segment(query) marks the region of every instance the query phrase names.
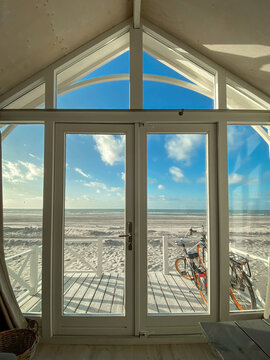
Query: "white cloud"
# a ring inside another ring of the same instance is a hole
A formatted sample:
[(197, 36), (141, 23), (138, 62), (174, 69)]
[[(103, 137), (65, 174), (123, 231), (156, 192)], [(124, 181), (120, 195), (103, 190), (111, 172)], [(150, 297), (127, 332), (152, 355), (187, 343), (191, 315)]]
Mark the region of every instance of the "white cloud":
[(90, 183), (86, 183), (83, 185), (90, 187), (98, 188), (99, 189), (106, 190), (108, 189), (106, 185), (104, 183), (96, 182), (88, 182)]
[(157, 180), (153, 178), (148, 177), (147, 180), (148, 184), (153, 184), (157, 182)]
[(161, 184), (159, 184), (158, 187), (159, 190), (162, 190), (166, 188)]
[(203, 135), (199, 134), (176, 134), (178, 135), (174, 135), (165, 143), (165, 147), (167, 151), (169, 157), (178, 161), (184, 161), (186, 165), (190, 165), (190, 162), (192, 154), (196, 148), (200, 146), (203, 142)]
[(100, 182), (91, 182), (87, 183), (84, 183), (85, 186), (97, 189), (96, 192), (96, 193), (100, 193), (100, 189), (101, 190), (108, 192), (114, 192), (112, 193), (122, 192), (124, 189), (120, 187), (109, 187), (105, 184)]
[(172, 179), (176, 182), (184, 182), (186, 180), (184, 175), (181, 169), (177, 167), (174, 166), (170, 168), (169, 171), (172, 176)]
[(228, 150), (229, 151), (233, 151), (238, 149), (242, 146), (244, 142), (246, 137), (245, 134), (245, 129), (241, 127), (237, 126), (228, 126), (227, 136)]
[(202, 177), (201, 177), (197, 179), (197, 183), (205, 183), (206, 181), (206, 177), (204, 176)]
[(5, 161), (4, 159), (3, 164), (3, 178), (9, 182), (14, 183), (23, 182), (23, 175), (18, 163), (14, 163), (10, 161)]
[(230, 185), (239, 184), (244, 182), (244, 176), (236, 173), (233, 173), (229, 175), (229, 183)]
[(73, 169), (84, 177), (89, 178), (91, 178), (91, 175), (89, 174), (84, 173), (81, 169), (77, 168)]
[(247, 179), (245, 182), (246, 185), (258, 185), (260, 182), (260, 180), (256, 178), (249, 178), (251, 179)]
[(260, 183), (260, 179), (253, 177), (249, 177), (249, 178), (239, 174), (235, 173), (231, 173), (229, 176), (229, 184), (232, 185), (238, 184), (249, 185), (257, 185)]
[(36, 165), (30, 162), (25, 162), (21, 161), (13, 162), (5, 160), (3, 162), (3, 178), (7, 181), (11, 183), (19, 183), (36, 180), (37, 178), (41, 178), (43, 175), (43, 168)]
[(124, 182), (125, 180), (125, 173), (123, 172), (121, 172), (121, 178)]
[(117, 187), (112, 187), (108, 189), (108, 190), (112, 192), (116, 192), (123, 191), (123, 188)]
[(36, 165), (32, 163), (28, 162), (18, 161), (20, 164), (26, 168), (25, 177), (26, 180), (35, 180), (40, 177), (42, 177), (43, 173), (43, 168)]
[(113, 165), (120, 162), (124, 161), (125, 151), (125, 138), (124, 136), (116, 137), (112, 135), (93, 135), (93, 137), (96, 143), (96, 148), (97, 150), (100, 154), (102, 161), (112, 166)]
[(28, 155), (33, 158), (38, 159), (36, 160), (40, 160), (41, 159), (37, 156), (31, 153), (28, 154)]

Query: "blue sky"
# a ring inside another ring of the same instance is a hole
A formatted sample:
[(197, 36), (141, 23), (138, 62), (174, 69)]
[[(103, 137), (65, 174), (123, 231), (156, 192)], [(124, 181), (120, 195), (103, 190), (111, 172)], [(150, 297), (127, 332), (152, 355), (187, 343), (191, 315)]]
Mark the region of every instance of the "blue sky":
[[(206, 205), (206, 135), (190, 134), (150, 134), (147, 139), (148, 153), (148, 207), (152, 209), (205, 209)], [(89, 135), (71, 134), (66, 137), (66, 208), (123, 208), (125, 189), (125, 135)], [(249, 126), (228, 126), (229, 166), (229, 181), (230, 209), (270, 209), (270, 196), (269, 182), (270, 178), (269, 155), (269, 148), (259, 135)], [(43, 142), (44, 130), (42, 125), (20, 125), (3, 141), (3, 151), (4, 205), (7, 208), (42, 208), (43, 174)], [(58, 99), (58, 108), (74, 108), (127, 109), (129, 105), (129, 81), (119, 81), (106, 84), (95, 85), (64, 95)], [(144, 108), (213, 108), (213, 101), (205, 96), (172, 85), (160, 84), (156, 82), (144, 82)], [(129, 72), (129, 53), (127, 52), (80, 80), (106, 75)], [(144, 53), (144, 73), (174, 77), (183, 80), (183, 77), (148, 55)]]

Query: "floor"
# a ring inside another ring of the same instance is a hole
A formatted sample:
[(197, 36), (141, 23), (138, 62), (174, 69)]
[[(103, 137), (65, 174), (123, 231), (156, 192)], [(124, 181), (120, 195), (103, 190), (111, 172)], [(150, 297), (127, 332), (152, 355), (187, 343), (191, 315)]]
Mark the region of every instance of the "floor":
[[(120, 273), (103, 273), (101, 277), (97, 277), (94, 273), (77, 271), (66, 273), (64, 279), (64, 313), (69, 314), (117, 314), (124, 315), (124, 276)], [(148, 272), (148, 312), (152, 314), (184, 313), (205, 312), (206, 308), (198, 290), (193, 282), (180, 276), (176, 272), (169, 275), (165, 275), (161, 272)], [(19, 301), (19, 305), (24, 313), (41, 312), (41, 295), (39, 291), (34, 297), (29, 295)]]
[(208, 344), (189, 344), (179, 345), (177, 344), (171, 345), (106, 345), (98, 346), (92, 345), (52, 345), (40, 344), (33, 360), (96, 360), (164, 360), (217, 360), (219, 358)]

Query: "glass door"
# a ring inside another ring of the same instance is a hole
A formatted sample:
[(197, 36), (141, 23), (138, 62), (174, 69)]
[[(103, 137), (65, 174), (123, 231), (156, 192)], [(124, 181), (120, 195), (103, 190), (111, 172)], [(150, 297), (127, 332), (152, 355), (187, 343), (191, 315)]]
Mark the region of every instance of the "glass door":
[(97, 335), (134, 334), (134, 235), (134, 216), (133, 212), (134, 194), (134, 158), (133, 125), (56, 124), (55, 180), (54, 209), (55, 214), (54, 233), (53, 312), (54, 333), (59, 335), (72, 334), (84, 335), (91, 334)]
[(184, 332), (197, 333), (199, 321), (214, 321), (217, 317), (217, 298), (218, 290), (216, 269), (217, 264), (216, 225), (217, 219), (215, 199), (216, 195), (216, 163), (215, 126), (194, 124), (184, 125), (149, 125), (142, 129), (145, 147), (142, 151), (142, 158), (145, 162), (143, 168), (147, 171), (141, 175), (145, 178), (144, 187), (141, 192), (142, 196), (142, 220), (140, 252), (141, 269), (140, 276), (142, 290), (140, 298), (141, 309), (140, 320), (141, 331), (147, 335), (163, 333), (177, 334)]

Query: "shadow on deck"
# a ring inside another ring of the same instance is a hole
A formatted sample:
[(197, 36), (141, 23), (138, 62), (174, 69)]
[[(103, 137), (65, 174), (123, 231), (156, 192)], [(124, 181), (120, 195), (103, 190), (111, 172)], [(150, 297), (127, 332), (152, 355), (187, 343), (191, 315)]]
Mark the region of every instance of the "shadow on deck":
[[(94, 273), (90, 272), (76, 271), (68, 271), (64, 277), (64, 314), (86, 314), (90, 315), (99, 314), (109, 314), (124, 315), (124, 274), (115, 272), (111, 273), (103, 273), (101, 277), (97, 277)], [(182, 278), (176, 272), (169, 275), (165, 275), (161, 272), (148, 272), (148, 313), (152, 315), (157, 314), (172, 314), (202, 312), (206, 312), (206, 307), (202, 299), (198, 290), (192, 281)], [(41, 286), (39, 286), (38, 293), (33, 296), (27, 295), (18, 302), (23, 313), (37, 313), (41, 312)]]

